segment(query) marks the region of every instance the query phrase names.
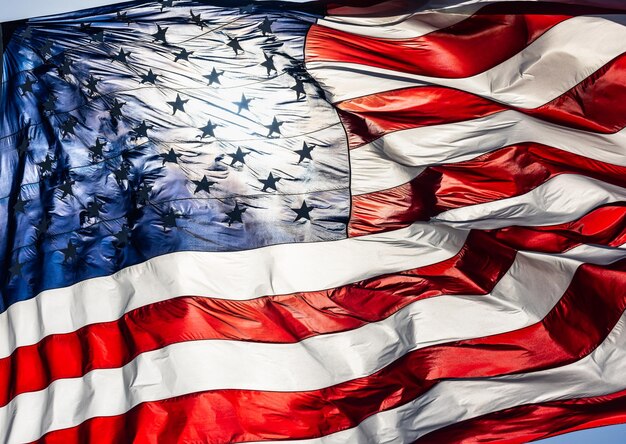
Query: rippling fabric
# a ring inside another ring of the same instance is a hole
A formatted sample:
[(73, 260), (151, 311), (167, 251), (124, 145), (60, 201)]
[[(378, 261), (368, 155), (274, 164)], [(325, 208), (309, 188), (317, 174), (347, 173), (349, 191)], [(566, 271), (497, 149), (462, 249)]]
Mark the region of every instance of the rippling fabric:
[[(302, 66), (304, 36), (315, 16), (304, 12), (291, 12), (275, 7), (230, 7), (178, 1), (174, 7), (163, 9), (159, 3), (137, 3), (123, 8), (111, 7), (29, 21), (14, 32), (5, 52), (0, 138), (0, 268), (5, 272), (18, 263), (12, 274), (2, 276), (2, 308), (46, 289), (69, 285), (87, 278), (106, 274), (165, 253), (184, 250), (217, 251), (249, 249), (280, 243), (331, 240), (345, 237), (349, 203), (347, 153), (344, 133), (336, 114)], [(309, 219), (297, 216), (304, 203), (311, 210)], [(312, 151), (302, 158), (303, 147)]]
[(1, 160), (6, 212), (4, 261), (6, 310), (0, 312), (0, 440), (9, 443), (267, 443), (324, 444), (522, 442), (585, 427), (623, 421), (626, 408), (626, 130), (626, 11), (601, 0), (594, 7), (554, 2), (475, 2), (450, 10), (459, 1), (345, 0), (321, 13), (293, 2), (240, 4), (159, 0), (33, 20), (13, 28), (5, 63)]

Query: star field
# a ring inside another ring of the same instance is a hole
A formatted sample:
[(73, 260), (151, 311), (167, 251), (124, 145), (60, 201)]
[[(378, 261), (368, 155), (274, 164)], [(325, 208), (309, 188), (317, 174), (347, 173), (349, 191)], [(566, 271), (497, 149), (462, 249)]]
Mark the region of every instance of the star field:
[(2, 278), (3, 305), (32, 296), (43, 289), (68, 285), (86, 278), (106, 274), (157, 255), (180, 250), (221, 251), (255, 248), (278, 243), (323, 241), (345, 237), (349, 208), (349, 173), (345, 135), (334, 110), (321, 96), (302, 64), (304, 36), (315, 16), (244, 3), (231, 9), (190, 1), (160, 1), (77, 12), (70, 17), (31, 20), (28, 27), (16, 32), (6, 49), (19, 62), (3, 74), (12, 87), (0, 104), (8, 122), (0, 135), (0, 154), (5, 164), (13, 166), (0, 179), (0, 208), (4, 214), (1, 261), (10, 273)]

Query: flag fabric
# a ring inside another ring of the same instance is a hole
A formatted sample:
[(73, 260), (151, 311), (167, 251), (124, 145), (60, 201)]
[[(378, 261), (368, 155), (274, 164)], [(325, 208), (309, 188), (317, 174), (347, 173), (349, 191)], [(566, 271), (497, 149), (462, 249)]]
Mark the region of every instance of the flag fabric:
[(626, 10), (617, 3), (495, 2), (353, 2), (349, 4), (163, 0), (125, 3), (3, 25), (4, 46), (0, 112), (0, 291), (0, 435), (3, 442), (92, 443), (391, 443), (524, 442), (574, 430), (624, 422), (626, 417), (626, 94)]

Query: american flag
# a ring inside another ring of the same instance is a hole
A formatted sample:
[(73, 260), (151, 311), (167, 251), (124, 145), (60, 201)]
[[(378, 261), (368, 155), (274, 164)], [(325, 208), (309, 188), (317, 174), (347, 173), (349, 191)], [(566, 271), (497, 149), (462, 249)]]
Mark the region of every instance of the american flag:
[(626, 420), (626, 137), (626, 8), (615, 2), (428, 2), (394, 1), (327, 5), (272, 2), (160, 0), (132, 2), (5, 24), (0, 114), (0, 439), (7, 443), (215, 443), (274, 442), (303, 444), (521, 442)]

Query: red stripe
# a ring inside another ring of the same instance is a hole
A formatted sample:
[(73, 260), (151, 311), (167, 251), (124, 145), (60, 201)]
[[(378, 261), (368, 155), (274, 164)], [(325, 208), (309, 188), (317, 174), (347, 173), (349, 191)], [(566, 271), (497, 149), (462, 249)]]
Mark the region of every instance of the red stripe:
[(89, 325), (72, 333), (51, 335), (36, 344), (17, 348), (11, 356), (0, 360), (0, 403), (3, 407), (17, 394), (43, 389), (56, 379), (78, 377), (96, 368), (113, 368), (123, 366), (139, 354), (181, 341), (203, 339), (227, 339), (272, 342), (291, 343), (316, 335), (353, 329), (385, 318), (411, 302), (444, 294), (487, 294), (514, 261), (515, 251), (492, 240), (494, 236), (479, 232), (472, 232), (460, 252), (452, 258), (437, 264), (374, 278), (330, 290), (266, 297), (245, 301), (237, 301), (196, 297), (177, 298), (154, 304), (131, 311), (117, 321)]
[(403, 89), (380, 93), (345, 101), (336, 104), (343, 124), (349, 136), (349, 145), (351, 149), (355, 148), (371, 141), (385, 134), (396, 131), (426, 126), (457, 122), (486, 116), (504, 110), (504, 106), (469, 93), (453, 89), (436, 86), (419, 87)]
[(626, 423), (626, 390), (608, 395), (520, 406), (486, 415), (429, 433), (415, 442), (422, 444), (460, 444), (489, 443), (496, 442), (504, 444), (520, 444), (580, 430), (617, 424)]
[(595, 160), (536, 143), (525, 143), (507, 147), (466, 162), (430, 167), (410, 182), (391, 189), (355, 196), (352, 200), (352, 210), (349, 226), (349, 236), (356, 236), (392, 230), (407, 226), (418, 220), (428, 220), (433, 216), (444, 211), (521, 195), (528, 192), (559, 174), (580, 174), (620, 186), (626, 186), (626, 168)]
[(523, 2), (514, 4), (490, 5), (465, 20), (444, 29), (411, 39), (386, 39), (357, 35), (314, 24), (307, 33), (305, 53), (306, 62), (321, 62), (325, 61), (353, 63), (420, 75), (449, 78), (469, 77), (485, 71), (508, 59), (519, 52), (552, 27), (576, 15), (607, 12), (608, 10), (596, 8), (542, 4), (527, 4)]
[(542, 322), (520, 330), (484, 338), (429, 347), (408, 354), (375, 374), (323, 389), (306, 392), (267, 392), (236, 390), (216, 390), (160, 401), (144, 403), (124, 415), (92, 419), (76, 427), (51, 433), (40, 441), (49, 443), (92, 442), (166, 442), (197, 441), (210, 443), (313, 438), (353, 427), (372, 414), (399, 406), (419, 396), (440, 380), (449, 378), (484, 377), (543, 369), (570, 363), (589, 353), (606, 337), (619, 318), (626, 305), (623, 289), (626, 284), (626, 260), (606, 267), (585, 264), (580, 267), (563, 298)]
[(0, 399), (3, 406), (17, 394), (43, 389), (56, 379), (77, 377), (97, 368), (113, 368), (123, 366), (139, 354), (181, 341), (199, 339), (228, 339), (286, 343), (294, 342), (319, 334), (344, 331), (383, 319), (416, 300), (446, 294), (488, 294), (514, 261), (515, 249), (546, 251), (553, 253), (564, 251), (583, 243), (618, 245), (626, 242), (626, 206), (599, 208), (575, 222), (548, 227), (511, 227), (491, 232), (477, 231), (471, 232), (464, 246), (456, 256), (437, 264), (374, 278), (326, 291), (266, 297), (248, 301), (234, 301), (197, 297), (183, 297), (154, 304), (131, 311), (117, 321), (90, 325), (71, 333), (48, 336), (37, 344), (18, 348), (11, 356), (0, 360)]
[(557, 253), (569, 250), (583, 243), (616, 247), (626, 244), (626, 207), (623, 203), (616, 205), (608, 205), (594, 210), (576, 221), (556, 225), (541, 227), (524, 227), (516, 226), (503, 228), (493, 232), (498, 240), (507, 246), (522, 250), (529, 250), (550, 253)]
[(572, 128), (603, 133), (614, 133), (626, 127), (626, 55), (621, 55), (601, 68), (576, 86), (559, 97), (540, 107), (531, 110), (507, 106), (466, 92), (438, 86), (425, 86), (384, 92), (345, 101), (337, 104), (342, 122), (348, 131), (350, 148), (355, 148), (392, 132), (432, 125), (443, 124), (478, 118), (506, 110), (516, 110), (531, 116)]
[(609, 62), (566, 93), (546, 104), (533, 110), (521, 110), (532, 116), (566, 126), (603, 133), (612, 133), (622, 130), (626, 125), (626, 55), (621, 55)]
[[(332, 16), (355, 17), (392, 17), (398, 15), (411, 14), (420, 10), (421, 5), (416, 4), (414, 0), (343, 0), (339, 3), (327, 2), (327, 14)], [(544, 4), (536, 5), (530, 5), (524, 1), (510, 1), (505, 3), (496, 3), (483, 6), (476, 14), (512, 14), (517, 13), (540, 14), (556, 14), (561, 13), (565, 10), (569, 14), (574, 15), (612, 13), (618, 13), (621, 9), (603, 9), (596, 7), (592, 8), (583, 6), (561, 4), (557, 5)], [(453, 10), (439, 12), (456, 13)]]

